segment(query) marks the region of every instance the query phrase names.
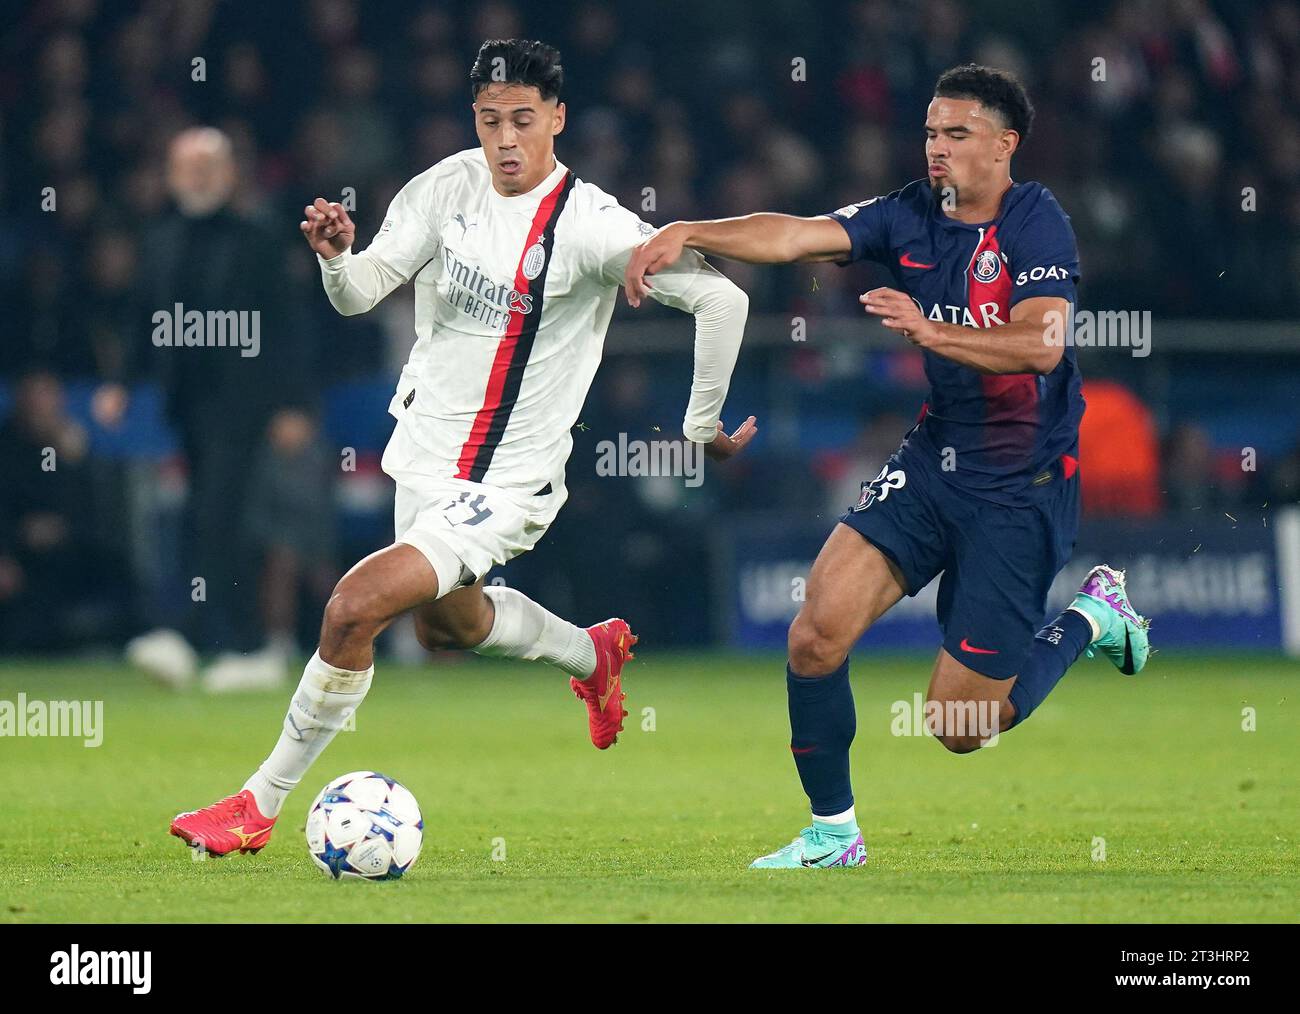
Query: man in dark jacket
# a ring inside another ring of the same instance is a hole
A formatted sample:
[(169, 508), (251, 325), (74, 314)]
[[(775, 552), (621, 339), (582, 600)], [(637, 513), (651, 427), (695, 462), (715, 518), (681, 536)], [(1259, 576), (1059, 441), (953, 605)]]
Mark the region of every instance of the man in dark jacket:
[[(168, 155), (168, 183), (176, 209), (149, 229), (142, 243), (138, 325), (124, 340), (125, 381), (157, 383), (163, 394), (167, 419), (179, 436), (188, 466), (189, 484), (182, 565), (187, 591), (194, 599), (187, 631), (201, 650), (241, 650), (256, 644), (257, 565), (244, 529), (253, 460), (277, 409), (302, 403), (309, 393), (302, 352), (293, 332), (280, 240), (268, 227), (233, 207), (238, 174), (229, 138), (211, 127), (184, 130), (173, 139)], [(125, 407), (125, 387), (117, 386), (104, 389), (97, 400), (108, 422)], [(195, 578), (203, 578), (201, 597), (195, 590)]]

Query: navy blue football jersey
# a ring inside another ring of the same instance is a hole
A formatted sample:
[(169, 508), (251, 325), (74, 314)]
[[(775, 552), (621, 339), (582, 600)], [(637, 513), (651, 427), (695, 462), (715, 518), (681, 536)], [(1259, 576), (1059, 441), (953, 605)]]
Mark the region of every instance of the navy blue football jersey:
[[(851, 254), (843, 263), (869, 259), (886, 265), (896, 288), (910, 295), (929, 319), (972, 327), (991, 327), (1010, 322), (1010, 308), (1023, 299), (1039, 296), (1064, 297), (1073, 315), (1079, 271), (1077, 245), (1068, 217), (1049, 190), (1037, 182), (1012, 183), (994, 221), (971, 225), (947, 217), (926, 180), (918, 180), (897, 191), (831, 212), (851, 237)], [(940, 465), (938, 474), (967, 493), (997, 503), (1024, 505), (1038, 501), (1040, 489), (1073, 476), (1077, 461), (1077, 434), (1084, 407), (1074, 347), (1067, 345), (1051, 374), (988, 375), (925, 350), (925, 370), (931, 388), (919, 424), (908, 437), (926, 457)]]

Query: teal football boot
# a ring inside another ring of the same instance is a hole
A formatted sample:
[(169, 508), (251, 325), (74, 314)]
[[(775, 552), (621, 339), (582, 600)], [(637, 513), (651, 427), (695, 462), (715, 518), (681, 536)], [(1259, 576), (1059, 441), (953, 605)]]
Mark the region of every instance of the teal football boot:
[(1143, 670), (1150, 653), (1148, 630), (1151, 622), (1134, 611), (1126, 593), (1124, 572), (1103, 564), (1092, 568), (1069, 607), (1093, 619), (1101, 634), (1087, 647), (1087, 655), (1093, 658), (1095, 651), (1101, 651), (1124, 675), (1131, 676)]
[(867, 859), (867, 851), (862, 835), (856, 827), (849, 834), (836, 834), (819, 827), (809, 827), (802, 830), (799, 837), (790, 844), (770, 854), (758, 858), (751, 864), (750, 869), (780, 869), (854, 867), (864, 865)]

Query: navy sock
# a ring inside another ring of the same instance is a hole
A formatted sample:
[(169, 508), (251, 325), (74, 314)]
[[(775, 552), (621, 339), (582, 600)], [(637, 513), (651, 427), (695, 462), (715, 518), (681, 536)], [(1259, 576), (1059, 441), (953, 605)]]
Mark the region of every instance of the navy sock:
[(791, 730), (791, 749), (803, 787), (810, 800), (814, 816), (829, 816), (841, 813), (853, 805), (849, 765), (849, 749), (856, 731), (856, 717), (846, 661), (833, 673), (819, 677), (801, 677), (787, 665), (788, 702)]
[(1008, 696), (1015, 709), (1012, 728), (1024, 721), (1047, 696), (1092, 640), (1092, 629), (1088, 621), (1078, 613), (1068, 609), (1036, 634), (1030, 654)]

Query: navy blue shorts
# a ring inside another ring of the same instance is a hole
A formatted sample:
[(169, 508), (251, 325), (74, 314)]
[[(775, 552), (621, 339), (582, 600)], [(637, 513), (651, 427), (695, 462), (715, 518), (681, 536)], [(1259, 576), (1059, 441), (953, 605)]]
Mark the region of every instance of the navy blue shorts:
[(1077, 473), (1067, 479), (1055, 468), (1050, 483), (1033, 506), (1010, 507), (978, 499), (945, 481), (920, 454), (909, 453), (906, 443), (890, 459), (879, 476), (863, 485), (859, 502), (840, 519), (880, 549), (902, 572), (909, 596), (917, 593), (942, 572), (937, 599), (937, 617), (943, 632), (943, 647), (952, 657), (977, 672), (1000, 680), (1016, 675), (1029, 654), (1035, 634), (1046, 621), (1046, 600), (1054, 578), (1072, 555), (1079, 520), (1079, 479)]

